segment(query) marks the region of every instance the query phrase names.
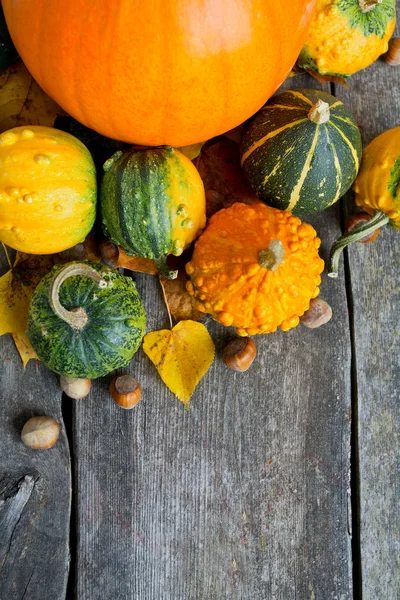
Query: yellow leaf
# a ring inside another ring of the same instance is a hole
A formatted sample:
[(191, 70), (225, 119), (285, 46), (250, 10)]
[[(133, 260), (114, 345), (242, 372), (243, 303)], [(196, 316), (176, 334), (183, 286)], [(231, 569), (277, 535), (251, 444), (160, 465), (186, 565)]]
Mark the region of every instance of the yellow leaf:
[(0, 335), (7, 333), (16, 333), (23, 334), (26, 329), (26, 320), (31, 294), (30, 286), (25, 286), (15, 281), (12, 269), (0, 278)]
[(30, 359), (34, 358), (39, 360), (37, 355), (35, 351), (34, 351), (26, 334), (19, 335), (21, 334), (14, 333), (12, 336), (23, 363), (23, 366), (26, 367), (26, 365)]
[(192, 145), (180, 147), (178, 148), (177, 149), (188, 158), (192, 160), (199, 156), (201, 149), (205, 142), (200, 142), (202, 143), (197, 143)]
[(17, 126), (30, 125), (35, 125), (52, 126), (57, 115), (65, 113), (39, 86), (33, 79), (23, 63), (20, 61), (14, 66), (6, 70), (0, 77), (0, 133)]
[(214, 360), (215, 348), (210, 335), (203, 324), (190, 320), (181, 321), (171, 330), (160, 330), (149, 333), (144, 337), (143, 347), (144, 351), (153, 363), (165, 384), (184, 404), (188, 408), (190, 398), (197, 384), (207, 371)]
[(41, 277), (51, 269), (54, 264), (54, 257), (50, 255), (45, 256), (29, 255), (17, 253), (16, 260), (12, 269), (0, 277), (0, 336), (9, 333), (13, 338), (24, 365), (32, 358), (37, 358), (25, 333), (27, 325), (27, 315), (32, 293)]

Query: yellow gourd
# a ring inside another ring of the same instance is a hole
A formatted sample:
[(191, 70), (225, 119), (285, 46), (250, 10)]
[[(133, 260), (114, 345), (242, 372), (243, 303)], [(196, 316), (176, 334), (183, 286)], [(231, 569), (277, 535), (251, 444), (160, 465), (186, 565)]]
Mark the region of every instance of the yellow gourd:
[(330, 254), (329, 277), (337, 277), (339, 257), (343, 249), (349, 244), (359, 240), (375, 231), (384, 225), (389, 224), (396, 229), (400, 229), (400, 127), (396, 127), (385, 132), (374, 139), (363, 151), (361, 166), (357, 177), (353, 185), (356, 204), (373, 217), (370, 220), (358, 227), (353, 229), (339, 238), (332, 247)]
[(94, 224), (96, 205), (96, 171), (91, 155), (85, 146), (73, 136), (57, 129), (40, 126), (27, 126), (10, 129), (0, 135), (0, 240), (12, 248), (31, 254), (48, 254), (63, 251), (84, 240)]
[(240, 336), (274, 332), (278, 327), (286, 331), (298, 325), (299, 319), (309, 307), (310, 300), (319, 294), (320, 275), (324, 267), (324, 263), (317, 253), (321, 242), (312, 226), (303, 222), (288, 212), (275, 209), (263, 204), (248, 205), (236, 203), (229, 208), (220, 210), (211, 217), (205, 230), (196, 242), (193, 257), (185, 268), (191, 279), (187, 285), (188, 292), (196, 298), (196, 308), (204, 313), (210, 313), (214, 319), (226, 326), (235, 326)]
[(382, 54), (387, 51), (389, 40), (393, 33), (396, 21), (395, 16), (395, 0), (317, 0), (308, 36), (299, 58), (298, 63), (300, 67), (316, 71), (321, 74), (337, 75), (347, 77), (369, 66)]

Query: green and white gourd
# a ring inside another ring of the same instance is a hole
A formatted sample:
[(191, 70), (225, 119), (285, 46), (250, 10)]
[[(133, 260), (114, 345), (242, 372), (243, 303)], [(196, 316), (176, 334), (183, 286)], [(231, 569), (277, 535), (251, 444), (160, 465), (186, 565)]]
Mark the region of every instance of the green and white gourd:
[(292, 212), (297, 215), (305, 215), (320, 212), (335, 203), (351, 186), (359, 170), (362, 148), (360, 131), (351, 112), (334, 96), (320, 91), (308, 89), (288, 90), (273, 97), (250, 121), (244, 132), (241, 143), (241, 164), (250, 184), (261, 200), (273, 207)]
[(112, 371), (126, 366), (140, 346), (145, 330), (145, 311), (133, 280), (103, 265), (85, 261), (56, 266), (40, 282), (33, 293), (29, 309), (27, 333), (33, 348), (42, 362), (54, 372), (68, 377), (92, 379), (103, 376)]
[(100, 190), (100, 210), (105, 235), (115, 243), (123, 248), (127, 253), (154, 260), (160, 273), (172, 279), (177, 272), (170, 272), (165, 260), (169, 254), (179, 255), (198, 237), (205, 225), (205, 195), (203, 183), (197, 170), (191, 161), (178, 150), (166, 146), (157, 148), (135, 147), (126, 152), (116, 152), (104, 165), (104, 173)]

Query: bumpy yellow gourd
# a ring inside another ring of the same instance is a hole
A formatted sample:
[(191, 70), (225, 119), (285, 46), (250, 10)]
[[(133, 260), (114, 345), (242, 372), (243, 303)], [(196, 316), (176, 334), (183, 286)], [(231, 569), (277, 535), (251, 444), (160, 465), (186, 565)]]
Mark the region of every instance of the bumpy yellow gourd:
[(90, 231), (94, 223), (96, 206), (96, 173), (94, 163), (88, 150), (80, 141), (71, 135), (53, 128), (38, 126), (12, 128), (0, 135), (0, 240), (12, 248), (31, 254), (48, 254), (63, 251), (82, 241)]
[(400, 127), (396, 127), (385, 132), (374, 139), (363, 151), (361, 167), (358, 175), (353, 185), (356, 203), (372, 216), (379, 210), (389, 217), (391, 226), (400, 230)]
[(359, 240), (375, 231), (384, 225), (389, 224), (396, 229), (400, 229), (400, 127), (396, 127), (385, 132), (378, 136), (363, 150), (361, 165), (358, 175), (353, 185), (355, 196), (356, 204), (372, 216), (371, 220), (345, 234), (335, 242), (330, 253), (329, 277), (337, 277), (339, 258), (342, 250), (349, 244)]
[(317, 71), (321, 74), (337, 75), (347, 77), (370, 65), (382, 54), (387, 51), (389, 40), (393, 33), (395, 25), (395, 0), (317, 0), (313, 18), (307, 39), (300, 55), (298, 63), (300, 67)]
[(324, 263), (317, 253), (321, 242), (312, 226), (289, 213), (262, 204), (250, 205), (237, 203), (230, 207), (219, 211), (211, 217), (205, 230), (196, 243), (192, 259), (185, 268), (191, 279), (187, 285), (188, 292), (196, 298), (196, 308), (202, 312), (209, 313), (223, 325), (236, 327), (238, 334), (242, 336), (274, 332), (278, 327), (286, 331), (298, 325), (299, 319), (309, 307), (310, 300), (319, 294), (320, 275), (324, 267)]

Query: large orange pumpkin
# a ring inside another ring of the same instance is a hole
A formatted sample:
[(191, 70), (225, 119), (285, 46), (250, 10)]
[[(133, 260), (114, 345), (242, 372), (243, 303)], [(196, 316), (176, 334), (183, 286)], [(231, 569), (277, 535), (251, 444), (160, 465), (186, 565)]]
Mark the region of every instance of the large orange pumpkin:
[(109, 137), (140, 144), (181, 146), (203, 141), (233, 128), (255, 113), (280, 85), (296, 60), (305, 39), (315, 0), (98, 0), (94, 3), (81, 0), (1, 0), (12, 39), (27, 67), (43, 89), (71, 115), (86, 125)]

